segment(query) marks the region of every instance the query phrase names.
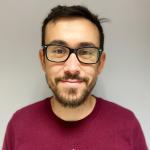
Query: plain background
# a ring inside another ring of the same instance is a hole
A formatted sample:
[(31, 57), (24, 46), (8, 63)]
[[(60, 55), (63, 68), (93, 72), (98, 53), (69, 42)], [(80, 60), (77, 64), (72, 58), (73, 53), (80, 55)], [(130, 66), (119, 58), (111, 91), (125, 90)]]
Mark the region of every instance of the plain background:
[(103, 72), (99, 78), (96, 87), (94, 91), (95, 95), (100, 96), (128, 108), (133, 111), (139, 120), (143, 129), (148, 144), (150, 147), (150, 69), (150, 0), (112, 0), (114, 1), (106, 0), (81, 0), (75, 1), (67, 0), (69, 1), (51, 0), (0, 0), (0, 146), (1, 146), (7, 124), (13, 113), (18, 109), (22, 107), (35, 102), (50, 95), (51, 93), (45, 81), (45, 78), (40, 65), (38, 57), (38, 52), (41, 47), (41, 25), (44, 18), (45, 18), (52, 7), (58, 4), (65, 4), (69, 5), (74, 4), (82, 4), (88, 7), (92, 11), (101, 17), (105, 17), (111, 20), (109, 23), (103, 23), (105, 38), (105, 49), (107, 56), (107, 60)]

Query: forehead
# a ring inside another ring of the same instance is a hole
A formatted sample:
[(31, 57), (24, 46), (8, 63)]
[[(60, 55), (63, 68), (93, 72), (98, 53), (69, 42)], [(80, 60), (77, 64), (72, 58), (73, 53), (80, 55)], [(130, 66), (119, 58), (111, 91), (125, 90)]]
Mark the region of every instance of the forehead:
[(99, 46), (99, 31), (95, 24), (94, 24), (88, 20), (84, 18), (75, 17), (73, 18), (62, 18), (55, 21), (51, 21), (47, 24), (45, 32), (45, 43), (48, 44), (52, 41), (55, 40), (60, 40), (64, 41), (69, 44), (67, 45), (74, 46), (82, 42), (88, 42), (92, 43), (96, 46)]

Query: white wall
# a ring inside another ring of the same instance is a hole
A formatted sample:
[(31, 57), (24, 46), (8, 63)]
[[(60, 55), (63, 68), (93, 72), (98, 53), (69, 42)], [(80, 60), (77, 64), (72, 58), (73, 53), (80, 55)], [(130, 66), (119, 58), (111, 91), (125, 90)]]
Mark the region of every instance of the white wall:
[(72, 2), (70, 0), (66, 1), (58, 0), (56, 2), (52, 0), (46, 0), (42, 1), (38, 0), (28, 0), (24, 1), (16, 0), (0, 0), (0, 140), (0, 147), (1, 147), (4, 135), (5, 129), (9, 119), (16, 110), (24, 106), (39, 100), (49, 95), (50, 92), (46, 85), (44, 76), (42, 72), (38, 58), (38, 50), (40, 49), (41, 27), (42, 20), (46, 17), (50, 9), (57, 4), (83, 4), (102, 17), (108, 17), (112, 22), (103, 24), (106, 38), (105, 47), (107, 55), (107, 61), (103, 72), (99, 79), (94, 92), (96, 95), (101, 96), (128, 108), (134, 111), (141, 124), (145, 134), (147, 142), (150, 148), (150, 117), (147, 116), (150, 115), (150, 51), (150, 0), (112, 0), (114, 1), (106, 0), (80, 0)]

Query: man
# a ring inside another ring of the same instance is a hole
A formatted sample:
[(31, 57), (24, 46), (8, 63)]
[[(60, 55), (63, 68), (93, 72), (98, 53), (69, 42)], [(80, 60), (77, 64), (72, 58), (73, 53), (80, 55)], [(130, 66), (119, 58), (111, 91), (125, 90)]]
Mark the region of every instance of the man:
[(96, 83), (97, 78), (103, 68), (105, 60), (105, 54), (103, 51), (104, 36), (102, 27), (98, 17), (90, 12), (87, 8), (80, 6), (58, 6), (53, 8), (48, 17), (44, 20), (42, 28), (42, 48), (39, 53), (40, 60), (46, 77), (47, 82), (54, 95), (51, 97), (21, 109), (14, 114), (8, 125), (3, 146), (3, 150), (147, 150), (145, 140), (140, 125), (132, 112), (111, 102), (98, 98), (91, 94), (91, 92)]

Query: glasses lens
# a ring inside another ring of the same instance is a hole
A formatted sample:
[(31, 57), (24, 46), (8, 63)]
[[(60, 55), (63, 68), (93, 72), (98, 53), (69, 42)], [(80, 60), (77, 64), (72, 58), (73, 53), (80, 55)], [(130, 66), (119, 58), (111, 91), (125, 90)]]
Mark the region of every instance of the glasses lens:
[(78, 54), (78, 58), (81, 62), (86, 63), (90, 63), (88, 64), (92, 63), (96, 63), (98, 60), (99, 56), (99, 52), (97, 48), (93, 48), (87, 47), (89, 48), (84, 48), (78, 49), (77, 56)]
[(51, 45), (47, 47), (47, 54), (46, 52), (47, 57), (50, 61), (59, 62), (65, 61), (67, 58), (69, 54), (69, 49), (66, 48), (66, 47), (54, 45)]

